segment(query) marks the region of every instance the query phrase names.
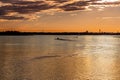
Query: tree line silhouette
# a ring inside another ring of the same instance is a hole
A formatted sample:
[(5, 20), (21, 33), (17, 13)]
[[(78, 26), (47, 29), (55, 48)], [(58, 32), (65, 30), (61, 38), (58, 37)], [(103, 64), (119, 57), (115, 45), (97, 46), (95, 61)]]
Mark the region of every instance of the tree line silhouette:
[(4, 32), (0, 32), (0, 35), (120, 35), (120, 32), (87, 32), (89, 31), (81, 32), (27, 32), (13, 31), (2, 31)]

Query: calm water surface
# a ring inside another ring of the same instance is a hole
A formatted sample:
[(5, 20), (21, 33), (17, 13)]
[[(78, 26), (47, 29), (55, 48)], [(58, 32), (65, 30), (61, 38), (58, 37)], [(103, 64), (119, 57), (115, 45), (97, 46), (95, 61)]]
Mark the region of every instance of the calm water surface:
[(71, 36), (66, 36), (62, 35), (58, 37), (70, 39), (74, 41), (70, 41), (54, 40), (56, 39), (54, 38), (59, 36), (47, 35), (39, 35), (37, 36), (0, 36), (0, 80), (120, 80), (120, 36), (80, 36), (76, 37), (75, 35)]

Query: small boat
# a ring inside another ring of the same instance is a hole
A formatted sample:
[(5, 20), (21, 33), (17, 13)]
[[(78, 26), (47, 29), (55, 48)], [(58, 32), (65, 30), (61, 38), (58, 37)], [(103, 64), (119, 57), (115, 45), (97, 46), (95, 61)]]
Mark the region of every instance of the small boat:
[(75, 41), (70, 39), (58, 38), (58, 37), (54, 40), (58, 40), (69, 41)]

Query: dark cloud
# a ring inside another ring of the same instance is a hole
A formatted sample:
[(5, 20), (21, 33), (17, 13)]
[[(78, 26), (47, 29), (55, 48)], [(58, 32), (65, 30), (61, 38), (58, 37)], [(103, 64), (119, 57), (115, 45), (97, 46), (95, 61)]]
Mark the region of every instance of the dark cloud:
[(55, 0), (55, 1), (61, 3), (70, 1), (68, 0)]
[[(37, 12), (39, 12), (43, 10), (47, 10), (52, 8), (55, 6), (51, 5), (48, 5), (50, 4), (43, 2), (45, 1), (14, 1), (16, 2), (12, 2), (10, 3), (13, 5), (9, 5), (1, 6), (0, 9), (0, 19), (3, 19), (1, 18), (11, 20), (16, 19), (18, 20), (21, 19), (25, 18), (21, 16), (22, 17), (16, 17), (21, 14), (27, 14), (25, 15), (33, 14)], [(12, 16), (6, 16), (9, 15), (11, 13), (17, 13), (17, 16), (16, 15)], [(9, 0), (4, 1), (6, 2), (10, 2)]]
[(18, 1), (20, 0), (0, 0), (1, 2), (5, 3), (9, 3)]
[(102, 0), (0, 0), (0, 19), (11, 20), (16, 20), (14, 19), (19, 20), (28, 19), (31, 17), (27, 18), (25, 17), (32, 14), (34, 14), (35, 17), (35, 14), (39, 12), (40, 13), (42, 13), (44, 11), (48, 11), (52, 9), (54, 9), (54, 12), (56, 9), (56, 13), (58, 9), (64, 11), (71, 11), (82, 10), (86, 10), (88, 6), (89, 7), (91, 5), (119, 5), (120, 3), (120, 2), (116, 2), (112, 3), (114, 2), (103, 3), (103, 2), (101, 3), (97, 2)]
[(26, 20), (28, 18), (23, 17), (11, 16), (0, 16), (0, 19), (7, 20)]
[(6, 12), (17, 12), (21, 14), (30, 13), (38, 12), (39, 11), (49, 9), (53, 7), (55, 6), (53, 6), (48, 4), (42, 1), (38, 1), (34, 2), (30, 1), (20, 1), (16, 2), (12, 2), (12, 5), (8, 5), (0, 7), (0, 13), (1, 11)]
[(85, 7), (89, 5), (89, 1), (79, 1), (77, 2), (71, 3), (61, 6), (60, 8), (64, 10), (65, 11), (70, 11), (81, 10), (85, 10), (86, 8)]
[(2, 15), (6, 15), (7, 14), (4, 10), (0, 10), (0, 17)]
[[(29, 3), (25, 2), (21, 2), (23, 3), (14, 3), (14, 6), (11, 7), (15, 8), (12, 10), (21, 14), (32, 13), (38, 12), (42, 10), (45, 10), (53, 8), (54, 6), (41, 2), (27, 2)], [(20, 7), (20, 5), (21, 5), (21, 6)]]

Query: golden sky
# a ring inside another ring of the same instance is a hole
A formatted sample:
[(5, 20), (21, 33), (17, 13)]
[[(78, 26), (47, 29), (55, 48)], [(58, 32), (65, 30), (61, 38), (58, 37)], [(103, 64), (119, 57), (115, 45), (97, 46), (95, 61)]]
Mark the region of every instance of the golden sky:
[(116, 32), (120, 30), (120, 0), (0, 0), (0, 31), (7, 30), (29, 31), (61, 31), (66, 32), (77, 31), (79, 32), (88, 30), (89, 31), (97, 32), (100, 28), (102, 31), (109, 32)]

